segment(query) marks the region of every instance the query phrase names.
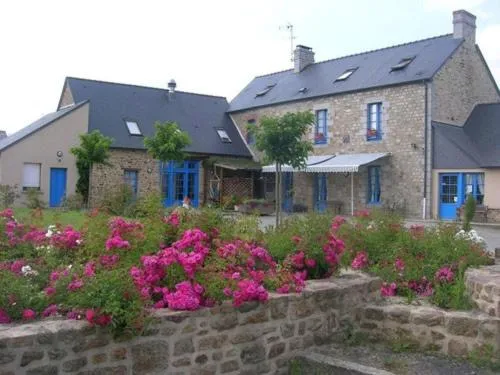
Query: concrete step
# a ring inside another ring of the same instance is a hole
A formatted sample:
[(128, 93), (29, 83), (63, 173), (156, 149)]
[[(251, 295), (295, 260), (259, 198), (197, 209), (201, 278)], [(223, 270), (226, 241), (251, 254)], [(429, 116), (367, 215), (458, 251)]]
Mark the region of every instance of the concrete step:
[(290, 370), (290, 375), (308, 374), (315, 375), (375, 375), (395, 375), (394, 373), (368, 366), (363, 365), (353, 362), (335, 358), (330, 356), (314, 352), (310, 352), (297, 357), (295, 364)]

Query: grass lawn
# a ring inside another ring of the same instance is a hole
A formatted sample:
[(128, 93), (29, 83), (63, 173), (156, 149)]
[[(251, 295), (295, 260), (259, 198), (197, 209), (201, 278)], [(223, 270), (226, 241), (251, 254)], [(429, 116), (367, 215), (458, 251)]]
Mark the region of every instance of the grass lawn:
[(86, 211), (69, 211), (58, 209), (43, 209), (41, 217), (37, 217), (36, 211), (26, 208), (14, 208), (15, 217), (18, 221), (31, 223), (45, 227), (49, 225), (59, 223), (63, 225), (70, 225), (77, 229), (81, 229), (87, 217)]

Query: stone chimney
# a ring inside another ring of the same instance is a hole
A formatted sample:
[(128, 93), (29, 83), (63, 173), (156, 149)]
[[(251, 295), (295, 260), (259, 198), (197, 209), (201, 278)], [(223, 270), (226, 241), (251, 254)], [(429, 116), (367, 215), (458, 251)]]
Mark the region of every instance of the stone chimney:
[(453, 35), (454, 38), (463, 38), (475, 44), (476, 28), (476, 16), (464, 10), (458, 10), (453, 12), (453, 28), (454, 26)]
[(310, 47), (305, 46), (301, 45), (297, 45), (294, 52), (294, 72), (299, 73), (305, 69), (308, 66), (314, 63), (314, 53)]
[(168, 99), (170, 100), (172, 99), (175, 92), (175, 90), (177, 85), (175, 80), (173, 79), (171, 79), (168, 83)]
[(0, 130), (0, 140), (6, 138), (7, 136), (6, 131), (4, 130)]

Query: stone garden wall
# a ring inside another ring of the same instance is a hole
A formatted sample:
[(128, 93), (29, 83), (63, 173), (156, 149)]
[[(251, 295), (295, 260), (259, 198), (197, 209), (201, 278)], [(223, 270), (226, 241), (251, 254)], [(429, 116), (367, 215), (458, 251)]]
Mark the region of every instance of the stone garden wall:
[(82, 321), (61, 320), (36, 322), (32, 324), (0, 326), (0, 375), (41, 375), (68, 374), (91, 375), (153, 374), (254, 374), (287, 373), (287, 361), (302, 349), (324, 344), (341, 336), (347, 327), (351, 326), (361, 307), (377, 300), (379, 295), (380, 279), (359, 274), (351, 274), (337, 278), (309, 281), (302, 295), (272, 295), (267, 303), (249, 303), (238, 308), (226, 305), (190, 312), (156, 311), (156, 321), (142, 336), (129, 340), (112, 339), (110, 335)]
[(480, 310), (492, 316), (500, 317), (500, 265), (496, 265), (475, 269), (470, 269), (466, 271), (466, 287), (473, 300), (477, 305)]

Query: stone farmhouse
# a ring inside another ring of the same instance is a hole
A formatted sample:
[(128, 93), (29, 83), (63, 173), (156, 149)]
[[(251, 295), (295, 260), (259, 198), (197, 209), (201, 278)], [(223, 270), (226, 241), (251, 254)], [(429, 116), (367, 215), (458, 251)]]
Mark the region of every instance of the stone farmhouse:
[[(123, 183), (129, 184), (137, 197), (152, 191), (161, 191), (166, 206), (180, 204), (184, 196), (189, 196), (195, 206), (232, 195), (248, 197), (272, 197), (274, 193), (274, 166), (259, 167), (250, 128), (258, 125), (263, 116), (283, 114), (292, 111), (314, 111), (316, 118), (308, 137), (315, 146), (304, 171), (286, 167), (283, 190), (284, 209), (291, 211), (298, 205), (321, 211), (327, 209), (348, 213), (361, 209), (380, 206), (402, 211), (409, 217), (454, 219), (467, 194), (473, 194), (482, 210), (484, 220), (500, 222), (500, 92), (475, 40), (476, 28), (474, 15), (461, 10), (453, 13), (453, 33), (321, 62), (315, 62), (313, 49), (300, 45), (295, 48), (293, 69), (256, 77), (228, 104), (225, 98), (177, 91), (173, 80), (163, 89), (75, 78), (66, 78), (56, 113), (47, 115), (9, 137), (0, 140), (0, 184), (18, 185), (21, 192), (31, 189), (40, 189), (51, 206), (59, 206), (66, 195), (74, 194), (77, 175), (75, 160), (68, 150), (79, 143), (78, 135), (96, 129), (113, 138), (110, 166), (95, 166), (91, 172), (90, 202), (95, 204), (103, 193)], [(143, 145), (144, 136), (152, 136), (155, 121), (176, 121), (191, 137), (192, 143), (187, 150), (188, 159), (180, 163), (159, 163), (148, 155)]]

